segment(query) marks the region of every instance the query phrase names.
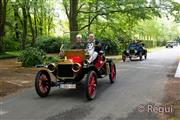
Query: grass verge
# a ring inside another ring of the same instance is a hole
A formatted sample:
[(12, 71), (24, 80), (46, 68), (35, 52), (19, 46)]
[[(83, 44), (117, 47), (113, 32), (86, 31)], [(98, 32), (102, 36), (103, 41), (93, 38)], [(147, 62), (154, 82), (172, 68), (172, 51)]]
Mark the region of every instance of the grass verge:
[(20, 51), (8, 51), (10, 52), (6, 52), (2, 54), (0, 54), (0, 59), (13, 58), (15, 58), (19, 56), (20, 55)]

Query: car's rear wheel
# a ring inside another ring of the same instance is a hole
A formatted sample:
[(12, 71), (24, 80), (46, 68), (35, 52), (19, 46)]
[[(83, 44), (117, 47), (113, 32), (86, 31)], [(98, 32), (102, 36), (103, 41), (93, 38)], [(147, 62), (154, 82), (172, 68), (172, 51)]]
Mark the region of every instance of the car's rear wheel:
[(35, 88), (37, 93), (40, 97), (44, 97), (48, 96), (49, 93), (51, 88), (51, 81), (50, 76), (48, 72), (44, 70), (42, 70), (38, 72), (36, 76), (35, 83)]
[(112, 61), (110, 64), (110, 71), (109, 78), (111, 83), (114, 83), (116, 79), (116, 67), (114, 63)]
[(88, 100), (93, 100), (94, 99), (96, 95), (97, 81), (97, 77), (96, 73), (92, 70), (88, 72), (86, 79), (85, 87), (86, 91), (86, 96)]
[(145, 53), (144, 58), (147, 59), (147, 53)]

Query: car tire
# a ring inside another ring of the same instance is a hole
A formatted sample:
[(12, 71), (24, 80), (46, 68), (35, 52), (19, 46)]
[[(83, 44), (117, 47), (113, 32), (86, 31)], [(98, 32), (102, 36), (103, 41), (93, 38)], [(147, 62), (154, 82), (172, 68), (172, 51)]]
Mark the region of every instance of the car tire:
[(93, 100), (94, 99), (96, 95), (97, 81), (97, 76), (95, 72), (96, 71), (90, 70), (92, 71), (89, 71), (86, 77), (85, 88), (87, 100)]
[(130, 61), (132, 61), (132, 57), (129, 57)]
[(48, 96), (49, 93), (51, 88), (51, 80), (50, 76), (48, 72), (44, 70), (42, 70), (38, 72), (35, 79), (35, 89), (37, 93), (40, 97), (44, 97)]
[(139, 60), (142, 61), (142, 52), (140, 52), (139, 56)]
[(110, 83), (114, 83), (116, 79), (116, 67), (114, 63), (112, 62), (109, 63), (110, 67), (110, 74), (109, 75)]
[(144, 58), (147, 59), (147, 53), (145, 53)]

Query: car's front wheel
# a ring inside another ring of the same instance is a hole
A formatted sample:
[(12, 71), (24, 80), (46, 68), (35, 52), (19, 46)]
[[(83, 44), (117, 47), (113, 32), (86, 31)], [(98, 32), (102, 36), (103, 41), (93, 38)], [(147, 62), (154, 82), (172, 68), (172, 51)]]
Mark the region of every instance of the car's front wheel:
[(131, 56), (129, 57), (130, 61), (132, 61), (132, 57)]
[(95, 72), (96, 71), (90, 70), (92, 71), (89, 71), (87, 75), (86, 80), (85, 86), (86, 96), (88, 100), (93, 100), (94, 99), (96, 95), (97, 81), (97, 76)]
[(147, 59), (147, 53), (145, 53), (144, 58)]
[(48, 72), (44, 70), (42, 70), (38, 72), (36, 76), (35, 83), (35, 88), (37, 93), (40, 97), (44, 97), (48, 96), (49, 93), (51, 88), (51, 81), (50, 76)]

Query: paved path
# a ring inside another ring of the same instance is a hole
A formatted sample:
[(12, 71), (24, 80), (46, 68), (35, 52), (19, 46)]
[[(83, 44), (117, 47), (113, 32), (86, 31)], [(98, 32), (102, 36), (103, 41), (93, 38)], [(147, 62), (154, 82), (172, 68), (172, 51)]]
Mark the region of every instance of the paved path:
[(116, 64), (117, 68), (117, 79), (114, 84), (110, 84), (108, 78), (103, 79), (98, 81), (98, 89), (97, 96), (95, 100), (90, 102), (86, 101), (83, 90), (83, 87), (81, 87), (76, 90), (64, 90), (56, 88), (52, 90), (47, 98), (39, 98), (35, 92), (34, 88), (26, 90), (20, 93), (14, 97), (9, 97), (3, 100), (0, 104), (2, 109), (0, 113), (1, 120), (155, 120), (159, 118), (156, 113), (143, 112), (139, 112), (137, 108), (141, 104), (146, 106), (151, 104), (160, 105), (162, 99), (164, 94), (164, 89), (166, 81), (169, 75), (173, 74), (178, 64), (177, 60), (178, 52), (176, 47), (172, 49), (164, 49), (160, 51), (147, 54), (149, 59), (141, 61), (134, 61), (120, 62)]

